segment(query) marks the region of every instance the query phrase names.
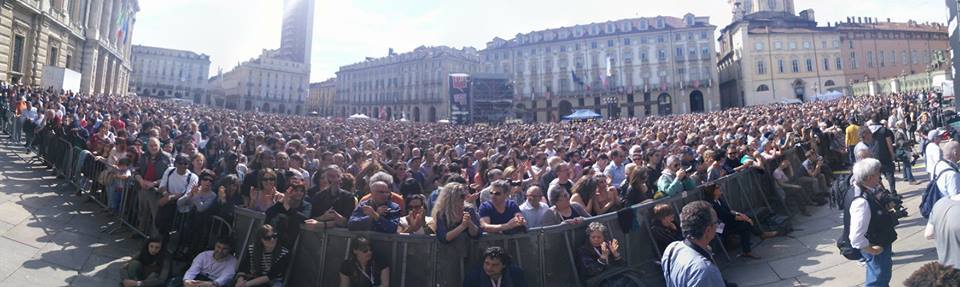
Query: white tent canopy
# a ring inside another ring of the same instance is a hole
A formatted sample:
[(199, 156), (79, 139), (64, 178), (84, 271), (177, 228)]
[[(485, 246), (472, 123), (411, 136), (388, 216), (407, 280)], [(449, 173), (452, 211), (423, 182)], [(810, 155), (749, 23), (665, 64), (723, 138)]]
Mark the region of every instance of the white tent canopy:
[(371, 118), (367, 116), (362, 114), (355, 114), (350, 116), (349, 115), (348, 119), (369, 119)]

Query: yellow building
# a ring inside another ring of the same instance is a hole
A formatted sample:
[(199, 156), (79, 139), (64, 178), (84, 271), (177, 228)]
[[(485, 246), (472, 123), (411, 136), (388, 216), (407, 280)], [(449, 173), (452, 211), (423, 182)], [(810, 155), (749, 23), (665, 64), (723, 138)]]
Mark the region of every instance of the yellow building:
[(334, 101), (337, 87), (336, 78), (331, 78), (322, 82), (310, 84), (310, 92), (307, 101), (307, 107), (310, 112), (315, 112), (321, 116), (334, 116)]
[(127, 89), (131, 70), (130, 59), (132, 34), (139, 6), (137, 0), (7, 0), (0, 3), (0, 71), (5, 74), (4, 81), (40, 86), (43, 70), (47, 67), (65, 68), (81, 73), (80, 92), (93, 93), (123, 94)]

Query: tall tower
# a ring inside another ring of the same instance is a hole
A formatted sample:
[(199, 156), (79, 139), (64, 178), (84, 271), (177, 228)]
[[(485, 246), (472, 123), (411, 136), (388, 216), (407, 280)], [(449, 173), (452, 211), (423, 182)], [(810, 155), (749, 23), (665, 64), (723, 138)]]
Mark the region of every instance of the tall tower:
[(746, 0), (747, 4), (743, 5), (746, 7), (746, 13), (767, 12), (779, 12), (786, 13), (791, 15), (795, 15), (794, 6), (794, 0)]
[(314, 10), (314, 4), (315, 0), (284, 0), (284, 7), (282, 31), (281, 37), (280, 56), (287, 59), (309, 65), (311, 59), (312, 37)]

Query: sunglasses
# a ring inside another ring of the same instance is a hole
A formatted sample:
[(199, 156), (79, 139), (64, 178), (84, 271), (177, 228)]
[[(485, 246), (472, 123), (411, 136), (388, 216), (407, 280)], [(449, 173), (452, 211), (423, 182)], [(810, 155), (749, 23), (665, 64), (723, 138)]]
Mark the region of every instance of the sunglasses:
[(262, 181), (276, 181), (276, 178), (274, 177), (266, 177), (268, 178), (263, 178)]
[(501, 192), (492, 192), (490, 193), (494, 196), (499, 196), (505, 193)]
[(274, 233), (275, 234), (268, 235), (264, 235), (263, 238), (265, 240), (274, 240), (279, 238), (278, 234)]

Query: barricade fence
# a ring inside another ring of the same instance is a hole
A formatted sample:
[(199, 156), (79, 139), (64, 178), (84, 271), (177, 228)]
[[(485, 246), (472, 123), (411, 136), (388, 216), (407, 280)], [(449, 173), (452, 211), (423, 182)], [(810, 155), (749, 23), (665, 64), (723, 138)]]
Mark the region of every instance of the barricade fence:
[[(587, 243), (586, 225), (598, 221), (609, 227), (607, 237), (619, 240), (621, 253), (631, 271), (642, 275), (644, 285), (662, 286), (662, 275), (658, 264), (661, 254), (650, 230), (653, 207), (659, 203), (669, 204), (678, 215), (685, 204), (703, 199), (700, 187), (673, 197), (634, 205), (617, 212), (588, 218), (578, 225), (567, 224), (529, 229), (526, 233), (514, 235), (486, 234), (477, 240), (461, 238), (450, 243), (440, 243), (434, 236), (385, 234), (372, 232), (355, 232), (340, 228), (313, 230), (303, 229), (296, 241), (286, 283), (290, 286), (338, 286), (340, 265), (351, 256), (350, 243), (361, 234), (370, 240), (377, 259), (390, 265), (391, 286), (459, 286), (467, 272), (481, 268), (481, 254), (489, 246), (500, 246), (510, 253), (516, 265), (522, 269), (530, 286), (580, 286), (590, 283), (578, 270), (579, 249)], [(53, 167), (56, 175), (63, 177), (69, 185), (117, 215), (116, 224), (103, 232), (115, 232), (125, 228), (146, 237), (152, 230), (140, 224), (141, 206), (139, 196), (143, 191), (132, 177), (124, 179), (105, 159), (96, 159), (91, 153), (61, 137), (48, 133), (35, 138), (36, 152), (44, 163)], [(783, 204), (775, 192), (769, 171), (750, 169), (715, 180), (730, 207), (754, 217), (772, 209), (771, 203)], [(199, 242), (192, 242), (199, 247), (210, 248), (219, 236), (233, 236), (236, 256), (242, 260), (247, 246), (255, 242), (254, 232), (264, 221), (264, 213), (236, 207), (231, 219), (213, 215), (208, 225), (190, 231), (203, 233)], [(22, 126), (10, 112), (3, 126), (14, 144), (23, 144)], [(176, 213), (174, 229), (182, 229), (192, 213)], [(788, 150), (785, 157), (793, 163), (800, 162), (795, 152)], [(716, 253), (726, 253), (721, 243)], [(622, 217), (633, 218), (625, 223)]]

